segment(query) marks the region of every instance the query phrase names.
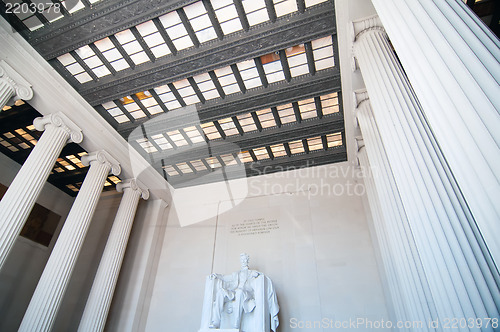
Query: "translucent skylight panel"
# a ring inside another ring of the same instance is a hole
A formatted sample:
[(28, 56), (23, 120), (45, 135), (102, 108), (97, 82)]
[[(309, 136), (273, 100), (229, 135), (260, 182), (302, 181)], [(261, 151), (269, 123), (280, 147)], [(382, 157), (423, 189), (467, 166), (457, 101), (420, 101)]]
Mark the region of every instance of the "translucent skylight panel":
[(150, 49), (157, 58), (164, 56), (171, 53), (163, 38), (156, 27), (153, 21), (148, 21), (141, 24), (136, 27), (139, 32)]
[(205, 99), (208, 100), (220, 97), (220, 96), (213, 81), (208, 73), (204, 73), (193, 77), (193, 78), (197, 84)]
[(302, 100), (298, 102), (299, 108), (300, 113), (303, 120), (306, 119), (317, 117), (316, 105), (315, 104), (314, 98), (309, 98), (311, 99)]
[(78, 192), (79, 190), (78, 188), (71, 184), (67, 184), (69, 185), (66, 185), (66, 187), (74, 192)]
[(78, 158), (78, 156), (73, 155), (70, 155), (66, 156), (66, 160), (67, 159), (73, 163), (73, 164), (79, 168), (83, 168), (85, 167), (81, 162), (80, 158)]
[(166, 172), (169, 176), (174, 176), (179, 175), (178, 171), (172, 166), (170, 165), (168, 165), (163, 167)]
[[(81, 1), (77, 1), (76, 3), (73, 1), (65, 2), (67, 1), (61, 1), (61, 2), (65, 7), (68, 11), (68, 12), (72, 14), (86, 7), (84, 5)], [(66, 5), (69, 4), (70, 6)]]
[(232, 0), (211, 0), (212, 4), (216, 14), (218, 20), (221, 26), (222, 30), (225, 35), (241, 30), (242, 30), (242, 26), (240, 21), (238, 15), (236, 8)]
[(246, 113), (248, 114), (238, 115), (237, 118), (244, 132), (248, 132), (257, 130), (257, 127), (250, 113)]
[(280, 119), (283, 125), (284, 124), (289, 123), (297, 121), (293, 108), (292, 104), (284, 104), (286, 105), (281, 105), (277, 107), (278, 113), (280, 117)]
[(217, 168), (223, 167), (219, 161), (216, 157), (208, 157), (210, 158), (205, 158), (205, 160), (209, 165), (212, 169)]
[(130, 100), (134, 100), (129, 96), (127, 96), (123, 98), (120, 98), (120, 103), (121, 101), (124, 107), (135, 119), (139, 119), (145, 117), (146, 117), (146, 115), (139, 106), (138, 104), (133, 101), (127, 101)]
[(163, 150), (173, 149), (173, 147), (163, 134), (152, 135), (151, 137), (158, 146)]
[(113, 184), (117, 184), (121, 182), (121, 180), (116, 176), (109, 176), (108, 179), (108, 181), (112, 182)]
[(188, 143), (184, 137), (180, 132), (179, 130), (175, 130), (173, 131), (167, 132), (168, 137), (172, 140), (177, 147), (185, 146), (189, 144)]
[(182, 162), (184, 163), (180, 163), (176, 164), (177, 168), (184, 174), (194, 173), (193, 172), (193, 171), (188, 165), (186, 162)]
[(38, 3), (36, 7), (41, 8), (37, 6), (45, 5), (43, 11), (40, 11), (45, 17), (48, 21), (52, 23), (53, 22), (64, 17), (64, 16), (59, 8), (53, 4), (49, 2), (39, 1), (33, 1), (34, 3)]
[(181, 96), (186, 104), (189, 105), (194, 104), (200, 102), (200, 101), (193, 88), (187, 79), (184, 79), (173, 83), (178, 92)]
[(323, 149), (323, 145), (321, 137), (314, 137), (312, 138), (308, 138), (307, 141), (309, 151), (314, 151), (321, 150)]
[(250, 26), (252, 26), (268, 21), (269, 19), (268, 13), (266, 7), (265, 0), (254, 0), (248, 1), (248, 0), (242, 2)]
[(140, 138), (142, 139), (137, 139), (136, 141), (147, 153), (151, 153), (156, 152), (158, 151), (150, 141), (146, 138)]
[(266, 148), (264, 147), (259, 148), (253, 149), (253, 151), (258, 161), (259, 160), (263, 160), (268, 159), (270, 158)]
[(224, 131), (227, 137), (228, 136), (238, 135), (239, 133), (232, 119), (230, 118), (226, 118), (218, 121), (221, 127)]
[(338, 97), (337, 93), (330, 93), (332, 94), (325, 95), (320, 97), (321, 102), (322, 106), (322, 111), (324, 115), (335, 113), (339, 112), (339, 108)]
[(331, 35), (323, 38), (312, 41), (313, 56), (314, 56), (316, 70), (320, 70), (328, 68), (334, 67), (333, 46), (332, 39)]
[(144, 93), (147, 97), (148, 95), (152, 97), (150, 97), (143, 99), (141, 99), (141, 101), (144, 107), (146, 107), (146, 108), (150, 114), (155, 114), (162, 113), (163, 111), (161, 107), (158, 104), (155, 99), (150, 95), (149, 91), (145, 91)]
[[(53, 171), (57, 172), (58, 173), (64, 172), (64, 169), (60, 167), (54, 167)], [(58, 165), (56, 162), (56, 166)], [(53, 174), (53, 172), (50, 173)]]
[(246, 88), (249, 89), (257, 87), (262, 86), (262, 83), (257, 69), (254, 60), (247, 60), (236, 64), (237, 66), (243, 81)]
[(23, 149), (27, 149), (30, 148), (30, 145), (26, 144), (28, 143), (22, 142), (17, 145)]
[(287, 156), (286, 152), (285, 148), (283, 144), (278, 144), (270, 146), (272, 152), (274, 156), (275, 157)]
[(201, 142), (204, 142), (205, 140), (198, 130), (195, 126), (190, 126), (192, 127), (185, 128), (183, 129), (186, 134), (189, 138), (193, 144)]
[(259, 119), (262, 128), (267, 128), (276, 126), (276, 123), (273, 115), (271, 109), (263, 109), (265, 110), (260, 110), (256, 112), (257, 115)]
[(27, 26), (30, 31), (34, 31), (44, 26), (42, 22), (34, 15), (22, 21)]
[(242, 152), (238, 154), (238, 157), (242, 163), (247, 163), (252, 162), (254, 161), (251, 155), (248, 151), (242, 151)]
[(296, 0), (273, 0), (276, 13), (277, 17), (280, 17), (297, 11), (298, 10)]
[(123, 47), (125, 51), (136, 65), (149, 61), (149, 57), (148, 57), (131, 31), (128, 29), (115, 34), (115, 36), (118, 41)]
[(292, 47), (285, 50), (290, 70), (292, 77), (295, 77), (309, 73), (309, 69), (307, 61), (307, 57), (305, 51), (304, 44)]
[(73, 56), (69, 53), (65, 53), (67, 54), (62, 55), (57, 58), (59, 61), (63, 66), (67, 66), (76, 62), (76, 61)]
[(227, 95), (235, 93), (241, 91), (237, 83), (236, 79), (230, 66), (222, 68), (221, 68), (214, 71), (224, 91)]
[(114, 102), (107, 102), (101, 105), (118, 123), (122, 123), (130, 121), (129, 120), (129, 119), (117, 106)]
[(219, 132), (213, 123), (214, 122), (211, 122), (207, 123), (201, 124), (202, 129), (204, 132), (204, 133), (208, 138), (208, 139), (212, 140), (216, 139), (221, 138), (221, 136)]
[(175, 96), (171, 91), (167, 84), (153, 89), (155, 90), (155, 91), (158, 95), (167, 108), (170, 110), (176, 109), (181, 107), (181, 105)]
[(229, 166), (237, 164), (237, 160), (235, 158), (232, 154), (227, 154), (225, 155), (221, 155), (220, 157), (226, 166)]
[(57, 58), (62, 65), (69, 71), (71, 75), (75, 77), (80, 83), (84, 83), (90, 81), (92, 81), (92, 77), (86, 72), (80, 64), (76, 62), (76, 59), (69, 53), (65, 53), (67, 54), (62, 55)]
[(23, 129), (21, 127), (20, 129), (16, 129), (15, 132), (21, 136), (26, 140), (30, 142), (31, 144), (35, 145), (37, 142), (37, 140), (30, 134)]
[(87, 45), (84, 46), (75, 50), (76, 54), (80, 57), (93, 72), (97, 77), (101, 77), (106, 76), (112, 73), (106, 68), (101, 60), (97, 56), (93, 50)]
[(326, 136), (327, 140), (327, 143), (329, 148), (332, 147), (341, 146), (342, 144), (342, 134), (340, 133), (336, 133), (334, 134), (329, 134)]
[(199, 172), (199, 171), (203, 171), (207, 170), (207, 168), (201, 160), (195, 160), (190, 162), (193, 167)]
[(108, 37), (100, 40), (94, 43), (99, 50), (106, 59), (112, 66), (116, 71), (120, 71), (126, 69), (130, 67), (126, 60), (124, 59), (122, 55), (114, 45)]
[(197, 2), (183, 8), (196, 35), (200, 43), (215, 39), (217, 38), (217, 35), (214, 28), (213, 29), (212, 24), (205, 8), (201, 0)]
[(285, 78), (281, 63), (278, 56), (278, 60), (264, 64), (263, 65), (264, 71), (266, 75), (268, 82), (268, 83), (272, 83), (284, 80)]
[(173, 43), (177, 50), (182, 50), (194, 46), (194, 45), (190, 37), (177, 12), (173, 11), (164, 15), (159, 18), (165, 29), (168, 35), (171, 39)]
[(329, 1), (327, 0), (305, 0), (305, 3), (306, 7), (311, 7), (315, 5), (321, 3)]
[(304, 153), (305, 151), (303, 144), (301, 140), (297, 140), (288, 143), (290, 148), (291, 154), (297, 154)]

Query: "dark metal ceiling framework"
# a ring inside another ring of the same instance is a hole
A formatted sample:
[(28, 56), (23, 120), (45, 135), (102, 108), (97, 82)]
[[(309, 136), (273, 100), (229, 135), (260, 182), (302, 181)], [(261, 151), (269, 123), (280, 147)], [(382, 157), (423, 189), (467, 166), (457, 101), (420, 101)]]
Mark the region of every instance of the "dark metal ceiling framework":
[[(27, 104), (18, 102), (18, 105), (14, 105), (5, 110), (0, 113), (0, 152), (6, 155), (18, 163), (23, 164), (27, 158), (42, 134), (42, 132), (37, 131), (32, 124), (34, 119), (41, 116), (37, 111)], [(54, 167), (49, 176), (48, 181), (52, 184), (68, 194), (75, 197), (86, 175), (88, 168), (81, 163), (81, 157), (87, 154), (78, 144), (70, 143), (64, 147)], [(106, 179), (104, 190), (112, 190), (120, 180), (118, 177), (111, 175)]]
[[(30, 18), (7, 15), (10, 22), (67, 81), (138, 151), (175, 187), (180, 187), (342, 161), (347, 160), (345, 141), (333, 0), (247, 0), (97, 1), (84, 1), (80, 9), (67, 8), (55, 19), (43, 12)], [(64, 182), (67, 178), (75, 188), (83, 173), (75, 167), (74, 175), (64, 174), (52, 181), (73, 192)], [(14, 153), (3, 145), (2, 151), (12, 157)], [(1, 116), (16, 114), (12, 109)], [(12, 132), (12, 127), (4, 129)]]

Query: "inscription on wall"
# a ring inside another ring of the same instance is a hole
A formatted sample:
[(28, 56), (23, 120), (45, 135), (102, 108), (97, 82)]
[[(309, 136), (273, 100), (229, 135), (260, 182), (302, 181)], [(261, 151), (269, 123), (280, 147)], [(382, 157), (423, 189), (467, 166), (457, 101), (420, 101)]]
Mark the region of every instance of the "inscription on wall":
[(255, 219), (247, 219), (242, 222), (233, 224), (231, 225), (230, 234), (238, 236), (242, 236), (257, 235), (268, 234), (280, 228), (277, 219), (271, 219), (267, 220), (264, 218), (257, 218)]

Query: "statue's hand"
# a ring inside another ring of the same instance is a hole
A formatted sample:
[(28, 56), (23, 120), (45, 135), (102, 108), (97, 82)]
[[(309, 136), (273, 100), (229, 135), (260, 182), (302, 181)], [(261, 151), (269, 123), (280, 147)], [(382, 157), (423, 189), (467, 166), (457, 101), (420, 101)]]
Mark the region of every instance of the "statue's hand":
[(209, 277), (210, 280), (218, 279), (219, 277), (219, 275), (215, 273), (212, 273)]
[(251, 277), (256, 278), (261, 274), (257, 271), (253, 271), (251, 275)]

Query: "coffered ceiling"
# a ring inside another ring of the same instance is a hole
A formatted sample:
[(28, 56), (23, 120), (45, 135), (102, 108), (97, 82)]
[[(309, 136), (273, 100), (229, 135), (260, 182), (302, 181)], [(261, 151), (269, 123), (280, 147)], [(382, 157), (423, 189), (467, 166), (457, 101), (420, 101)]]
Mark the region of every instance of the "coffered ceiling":
[[(149, 0), (53, 1), (47, 4), (33, 0), (0, 0), (2, 14), (11, 24), (95, 109), (105, 120), (161, 174), (176, 188), (227, 179), (281, 171), (292, 168), (314, 166), (346, 160), (344, 124), (333, 0)], [(40, 135), (29, 128), (36, 112), (27, 103), (4, 110), (0, 116), (0, 149), (21, 163)], [(79, 166), (79, 158), (86, 151), (76, 146), (66, 148), (54, 170), (53, 183), (72, 193), (78, 191), (77, 175), (85, 173), (85, 168)], [(27, 14), (16, 13), (6, 14), (7, 8), (36, 8), (40, 9)], [(120, 179), (109, 177), (110, 187)], [(224, 173), (222, 178), (213, 174)]]

